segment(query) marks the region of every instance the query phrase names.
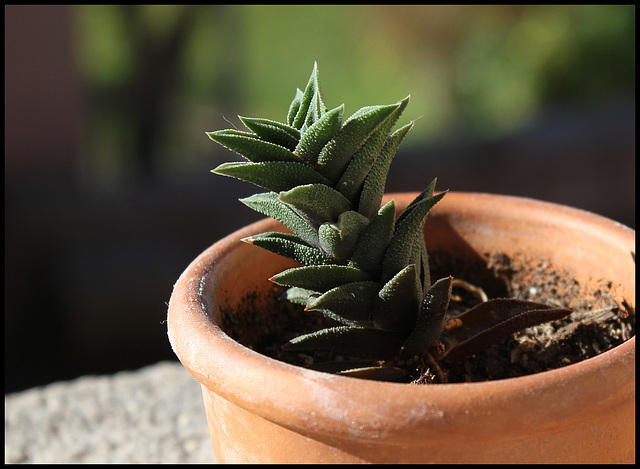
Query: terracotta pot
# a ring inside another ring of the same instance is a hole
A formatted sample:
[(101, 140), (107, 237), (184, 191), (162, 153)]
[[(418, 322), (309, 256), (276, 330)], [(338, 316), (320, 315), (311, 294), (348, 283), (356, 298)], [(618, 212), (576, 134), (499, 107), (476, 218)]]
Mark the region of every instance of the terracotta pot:
[[(231, 339), (221, 327), (220, 305), (235, 306), (246, 293), (264, 288), (268, 277), (292, 265), (290, 261), (238, 240), (253, 233), (278, 229), (279, 223), (269, 219), (249, 226), (219, 241), (195, 259), (176, 283), (169, 306), (168, 323), (170, 341), (181, 362), (201, 384), (216, 462), (304, 463), (472, 463), (553, 463), (635, 462), (635, 337), (619, 346), (596, 357), (555, 370), (517, 378), (476, 383), (417, 386), (349, 378), (304, 369), (263, 356)], [(438, 246), (481, 253), (498, 249), (508, 254), (524, 251), (570, 271), (585, 284), (605, 277), (620, 284), (619, 294), (635, 307), (635, 231), (602, 217), (563, 206), (520, 198), (483, 194), (449, 193), (429, 215), (426, 228), (429, 249)], [(392, 194), (400, 210), (417, 194)]]

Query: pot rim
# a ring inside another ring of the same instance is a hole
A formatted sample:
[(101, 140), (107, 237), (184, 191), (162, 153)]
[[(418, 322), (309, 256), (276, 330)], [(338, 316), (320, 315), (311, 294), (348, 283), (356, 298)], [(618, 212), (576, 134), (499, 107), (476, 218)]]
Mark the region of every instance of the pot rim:
[[(597, 388), (595, 401), (584, 402), (584, 406), (600, 407), (606, 411), (635, 391), (635, 336), (622, 344), (597, 356), (561, 368), (519, 377), (483, 382), (443, 384), (424, 386), (366, 380), (315, 371), (279, 361), (253, 351), (230, 338), (212, 319), (208, 292), (215, 278), (214, 267), (228, 251), (238, 247), (240, 238), (273, 228), (274, 220), (264, 219), (230, 234), (207, 249), (190, 264), (175, 284), (169, 305), (168, 320), (169, 338), (176, 355), (192, 375), (205, 387), (221, 397), (265, 418), (307, 435), (329, 434), (338, 437), (376, 440), (419, 439), (454, 433), (457, 439), (473, 438), (478, 431), (503, 432), (510, 434), (532, 432), (532, 420), (544, 429), (550, 416), (564, 415), (566, 421), (578, 421), (583, 417), (568, 410), (568, 403), (581, 397), (564, 393), (565, 387), (557, 388), (556, 382)], [(443, 200), (464, 199), (490, 207), (500, 204), (519, 204), (527, 214), (560, 210), (573, 223), (587, 223), (621, 238), (635, 251), (635, 232), (624, 225), (582, 210), (527, 198), (479, 193), (449, 192)], [(536, 415), (529, 415), (526, 425), (504, 418), (503, 411), (508, 408), (518, 412), (532, 412), (524, 404), (537, 406)], [(600, 382), (605, 369), (612, 372), (612, 388), (604, 386)], [(418, 193), (393, 193), (385, 198), (414, 197)], [(301, 398), (305, 401), (306, 412), (299, 412)], [(545, 397), (548, 393), (554, 396), (551, 406)], [(255, 393), (256, 382), (261, 393)]]

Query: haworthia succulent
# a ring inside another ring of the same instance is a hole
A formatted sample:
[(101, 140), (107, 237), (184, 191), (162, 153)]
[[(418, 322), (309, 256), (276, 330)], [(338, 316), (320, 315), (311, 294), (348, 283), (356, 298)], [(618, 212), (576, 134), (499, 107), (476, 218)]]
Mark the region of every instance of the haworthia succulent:
[(342, 324), (298, 337), (284, 345), (285, 350), (305, 352), (326, 350), (343, 355), (348, 364), (351, 356), (370, 360), (363, 365), (353, 361), (353, 370), (347, 365), (328, 367), (350, 376), (380, 379), (404, 377), (405, 372), (393, 367), (377, 367), (369, 361), (398, 357), (401, 361), (424, 360), (443, 345), (448, 348), (440, 357), (457, 359), (495, 336), (502, 337), (523, 324), (568, 313), (563, 309), (488, 301), (455, 318), (464, 318), (465, 328), (443, 333), (451, 293), (452, 277), (442, 278), (432, 285), (423, 229), (428, 213), (447, 193), (435, 194), (435, 178), (397, 218), (394, 200), (380, 207), (392, 159), (414, 122), (392, 131), (409, 102), (409, 97), (394, 104), (362, 107), (343, 122), (344, 105), (328, 110), (320, 90), (317, 63), (303, 91), (298, 88), (283, 124), (269, 119), (240, 117), (250, 133), (231, 129), (207, 133), (212, 140), (239, 154), (248, 161), (221, 164), (212, 172), (248, 181), (267, 190), (241, 200), (245, 205), (284, 224), (292, 233), (268, 232), (247, 237), (243, 241), (292, 259), (302, 264), (274, 275), (270, 280), (287, 288), (284, 299), (304, 306), (307, 311), (318, 311)]
[[(343, 122), (344, 104), (328, 111), (321, 94), (316, 64), (303, 92), (299, 88), (288, 110), (285, 124), (267, 119), (240, 117), (250, 133), (230, 129), (208, 133), (210, 138), (244, 157), (248, 162), (221, 163), (213, 172), (250, 182), (269, 191), (242, 199), (243, 203), (261, 213), (281, 221), (292, 233), (268, 232), (247, 237), (244, 241), (297, 261), (302, 265), (276, 274), (269, 280), (287, 287), (285, 298), (342, 322), (346, 328), (327, 329), (292, 342), (293, 348), (306, 347), (312, 343), (321, 343), (346, 353), (378, 356), (383, 349), (385, 356), (398, 353), (418, 315), (423, 293), (429, 285), (426, 249), (420, 234), (426, 213), (439, 199), (418, 200), (401, 223), (395, 221), (395, 204), (392, 200), (380, 209), (380, 205), (391, 160), (413, 123), (408, 124), (394, 132), (393, 128), (408, 104), (409, 97), (393, 104), (362, 107)], [(380, 346), (369, 341), (375, 338), (386, 341)]]

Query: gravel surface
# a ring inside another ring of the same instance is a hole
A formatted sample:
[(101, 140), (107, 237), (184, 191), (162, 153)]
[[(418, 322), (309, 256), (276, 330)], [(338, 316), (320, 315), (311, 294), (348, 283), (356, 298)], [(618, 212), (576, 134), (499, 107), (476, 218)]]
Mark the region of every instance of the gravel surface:
[(55, 383), (17, 393), (5, 395), (5, 463), (214, 463), (203, 406), (200, 384), (177, 362), (163, 362), (132, 372), (122, 372), (108, 376), (87, 376), (71, 381)]

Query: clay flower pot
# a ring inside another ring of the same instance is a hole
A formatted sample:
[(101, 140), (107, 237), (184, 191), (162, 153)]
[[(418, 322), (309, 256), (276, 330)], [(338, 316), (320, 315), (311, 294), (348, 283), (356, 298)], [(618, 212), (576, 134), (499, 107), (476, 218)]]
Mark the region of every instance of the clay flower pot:
[[(238, 240), (251, 234), (277, 229), (281, 225), (270, 219), (257, 222), (219, 241), (194, 260), (176, 283), (169, 306), (168, 321), (169, 337), (175, 352), (187, 369), (201, 384), (216, 462), (279, 463), (558, 463), (635, 462), (635, 337), (606, 352), (573, 365), (518, 378), (462, 384), (413, 385), (364, 380), (313, 371), (268, 358), (232, 340), (222, 328), (220, 306), (233, 307), (248, 293), (263, 290), (270, 276), (292, 265), (291, 261)], [(449, 193), (430, 213), (426, 227), (428, 248), (441, 247), (451, 250), (484, 252), (498, 250), (510, 254), (524, 251), (569, 271), (586, 284), (602, 277), (620, 284), (618, 294), (635, 308), (635, 231), (599, 216), (563, 206), (520, 198), (482, 194)], [(392, 194), (400, 210), (417, 194)]]

